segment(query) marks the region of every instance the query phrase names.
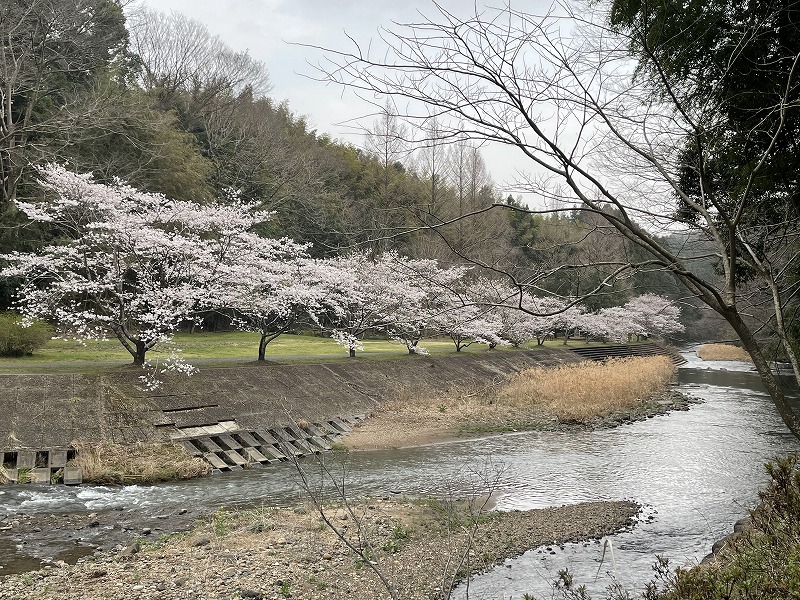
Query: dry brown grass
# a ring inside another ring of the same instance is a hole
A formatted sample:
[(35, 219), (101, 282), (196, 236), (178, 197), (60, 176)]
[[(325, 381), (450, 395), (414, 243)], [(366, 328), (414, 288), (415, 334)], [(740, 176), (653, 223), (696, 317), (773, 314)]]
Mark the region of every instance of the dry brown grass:
[(522, 429), (558, 427), (558, 422), (584, 422), (636, 407), (645, 399), (664, 390), (674, 375), (674, 367), (668, 358), (659, 356), (616, 360), (603, 363), (586, 362), (557, 368), (539, 368), (523, 371), (510, 380), (501, 380), (483, 389), (453, 389), (447, 395), (433, 396), (423, 394), (382, 402), (377, 412), (341, 440), (350, 449), (388, 448), (424, 444), (457, 437), (462, 434), (475, 434)]
[(73, 441), (72, 446), (76, 451), (76, 457), (70, 461), (69, 466), (81, 467), (84, 482), (101, 484), (114, 483), (129, 483), (133, 482), (150, 483), (194, 478), (206, 475), (211, 472), (211, 466), (203, 460), (192, 456), (183, 448), (177, 444), (140, 442), (129, 445), (109, 443), (93, 443), (81, 441)]
[(697, 354), (699, 358), (706, 361), (729, 360), (752, 362), (751, 358), (747, 352), (741, 348), (730, 344), (706, 344), (701, 346), (697, 350)]
[(500, 392), (505, 401), (513, 405), (539, 405), (562, 421), (586, 421), (633, 407), (642, 400), (664, 390), (674, 376), (674, 367), (669, 358), (663, 356), (630, 358), (563, 366), (553, 369), (531, 369), (520, 373)]
[(0, 484), (4, 484), (11, 483), (11, 478), (7, 470), (4, 466), (0, 465)]

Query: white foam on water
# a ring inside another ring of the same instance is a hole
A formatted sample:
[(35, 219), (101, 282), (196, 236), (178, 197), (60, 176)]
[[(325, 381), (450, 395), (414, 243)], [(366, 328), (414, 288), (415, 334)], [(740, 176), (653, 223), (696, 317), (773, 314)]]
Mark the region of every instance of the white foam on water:
[(157, 488), (135, 485), (121, 487), (109, 487), (103, 486), (84, 488), (77, 494), (77, 498), (90, 510), (100, 510), (121, 507), (139, 507), (151, 505), (157, 498)]

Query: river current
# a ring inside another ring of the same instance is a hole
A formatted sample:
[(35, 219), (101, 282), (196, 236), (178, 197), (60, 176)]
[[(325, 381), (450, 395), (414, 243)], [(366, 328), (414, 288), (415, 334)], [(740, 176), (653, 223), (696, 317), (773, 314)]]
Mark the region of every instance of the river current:
[[(689, 361), (679, 369), (677, 389), (704, 401), (688, 410), (615, 428), (581, 433), (529, 432), (397, 450), (350, 454), (345, 463), (329, 461), (330, 468), (343, 475), (350, 494), (395, 495), (494, 493), (498, 510), (525, 509), (595, 500), (632, 499), (644, 506), (643, 519), (630, 531), (610, 537), (610, 545), (600, 543), (554, 546), (552, 551), (534, 550), (470, 581), (469, 592), (462, 584), (453, 597), (476, 600), (509, 600), (530, 592), (541, 598), (551, 598), (551, 584), (558, 570), (566, 567), (593, 592), (600, 592), (615, 579), (628, 589), (639, 589), (647, 579), (656, 554), (668, 557), (674, 566), (699, 561), (757, 501), (757, 490), (767, 482), (763, 462), (798, 449), (798, 442), (787, 431), (750, 364), (735, 362), (702, 362), (688, 349), (684, 354)], [(289, 464), (277, 465), (181, 483), (123, 487), (7, 486), (0, 489), (0, 515), (21, 512), (92, 512), (117, 508), (161, 513), (188, 506), (211, 511), (223, 505), (263, 503), (285, 505), (301, 500), (296, 474)]]

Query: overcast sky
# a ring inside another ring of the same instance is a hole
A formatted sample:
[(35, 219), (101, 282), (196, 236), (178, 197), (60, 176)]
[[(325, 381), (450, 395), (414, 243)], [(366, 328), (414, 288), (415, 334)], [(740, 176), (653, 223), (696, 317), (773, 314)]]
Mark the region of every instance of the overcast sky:
[[(293, 112), (307, 117), (312, 128), (336, 138), (360, 145), (363, 140), (342, 124), (370, 113), (370, 107), (340, 87), (309, 79), (316, 74), (312, 65), (320, 61), (322, 54), (314, 49), (292, 44), (310, 44), (337, 49), (351, 49), (347, 34), (363, 45), (376, 38), (380, 27), (392, 28), (392, 21), (405, 22), (420, 21), (420, 13), (436, 18), (437, 9), (431, 0), (397, 0), (390, 2), (362, 0), (138, 0), (138, 3), (163, 12), (176, 11), (199, 21), (236, 51), (246, 50), (267, 66), (272, 84), (271, 96), (278, 101), (287, 100)], [(513, 180), (518, 169), (526, 169), (525, 161), (509, 148), (486, 148), (483, 152), (489, 169), (497, 184)], [(468, 16), (475, 8), (470, 0), (440, 0), (440, 4), (454, 14)], [(524, 2), (527, 8), (543, 4), (542, 0)], [(364, 123), (369, 124), (375, 118), (369, 118)]]

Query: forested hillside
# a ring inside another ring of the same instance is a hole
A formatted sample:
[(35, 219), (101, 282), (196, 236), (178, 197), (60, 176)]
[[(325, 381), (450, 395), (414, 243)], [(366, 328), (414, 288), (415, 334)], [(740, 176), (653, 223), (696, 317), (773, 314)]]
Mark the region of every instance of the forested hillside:
[[(293, 113), (290, 100), (270, 96), (269, 67), (229, 47), (202, 24), (175, 13), (167, 15), (142, 9), (126, 14), (116, 0), (11, 0), (0, 7), (4, 59), (0, 65), (0, 167), (1, 253), (32, 250), (67, 235), (63, 229), (46, 221), (30, 221), (15, 202), (35, 201), (47, 193), (39, 183), (41, 166), (56, 162), (78, 173), (91, 173), (98, 183), (126, 182), (137, 189), (202, 204), (231, 198), (273, 213), (271, 218), (257, 227), (261, 235), (308, 244), (311, 257), (333, 257), (356, 249), (381, 252), (391, 249), (411, 258), (438, 260), (443, 266), (471, 262), (476, 277), (512, 278), (537, 292), (576, 299), (599, 288), (584, 304), (591, 310), (623, 304), (635, 295), (650, 292), (676, 298), (680, 295), (671, 275), (646, 268), (627, 270), (624, 277), (610, 276), (620, 264), (646, 260), (642, 250), (627, 241), (595, 214), (575, 210), (539, 215), (509, 209), (522, 206), (519, 199), (501, 193), (487, 170), (479, 147), (465, 140), (453, 141), (438, 135), (437, 120), (432, 119), (422, 141), (415, 143), (388, 101), (357, 147), (310, 128), (303, 116)], [(12, 280), (4, 280), (0, 304), (10, 306)], [(509, 207), (481, 212), (495, 203)]]

